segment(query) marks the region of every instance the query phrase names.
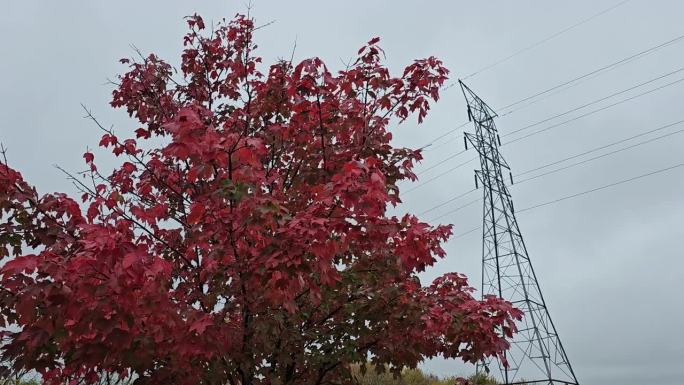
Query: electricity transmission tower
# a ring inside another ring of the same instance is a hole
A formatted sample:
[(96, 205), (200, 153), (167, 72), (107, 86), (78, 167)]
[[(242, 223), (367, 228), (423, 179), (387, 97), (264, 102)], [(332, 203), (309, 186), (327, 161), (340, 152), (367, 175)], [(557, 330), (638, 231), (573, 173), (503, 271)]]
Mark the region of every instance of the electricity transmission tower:
[(510, 168), (499, 152), (500, 141), (494, 121), (497, 114), (469, 88), (459, 80), (468, 108), (468, 118), (474, 123), (475, 133), (465, 133), (466, 150), (469, 142), (479, 152), (480, 170), (475, 171), (475, 187), (483, 186), (483, 238), (482, 295), (494, 295), (509, 301), (524, 312), (523, 320), (518, 323), (518, 333), (509, 341), (511, 346), (505, 356), (508, 368), (500, 360), (491, 358), (478, 364), (478, 371), (483, 369), (497, 376), (494, 366), (498, 366), (498, 380), (506, 384), (555, 384), (578, 385), (577, 380), (549, 314), (516, 219), (512, 199), (503, 175), (503, 169), (507, 170), (512, 184)]

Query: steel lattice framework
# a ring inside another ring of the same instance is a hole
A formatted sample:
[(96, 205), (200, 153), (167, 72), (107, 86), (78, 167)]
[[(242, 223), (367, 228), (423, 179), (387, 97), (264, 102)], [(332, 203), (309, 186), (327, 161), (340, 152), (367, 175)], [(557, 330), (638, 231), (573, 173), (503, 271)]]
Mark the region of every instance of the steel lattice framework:
[(465, 133), (466, 150), (469, 142), (479, 153), (480, 169), (475, 171), (475, 187), (483, 186), (483, 208), (482, 295), (494, 295), (509, 301), (524, 312), (523, 320), (518, 323), (518, 333), (510, 340), (511, 346), (505, 357), (509, 365), (505, 368), (500, 360), (491, 358), (478, 365), (478, 371), (483, 369), (497, 376), (497, 371), (492, 366), (498, 367), (498, 379), (506, 384), (578, 384), (577, 380), (554, 325), (550, 317), (516, 219), (512, 199), (503, 175), (503, 169), (506, 169), (512, 185), (511, 169), (498, 150), (501, 145), (494, 121), (497, 114), (469, 88), (459, 81), (468, 106), (468, 118), (474, 123), (475, 133)]

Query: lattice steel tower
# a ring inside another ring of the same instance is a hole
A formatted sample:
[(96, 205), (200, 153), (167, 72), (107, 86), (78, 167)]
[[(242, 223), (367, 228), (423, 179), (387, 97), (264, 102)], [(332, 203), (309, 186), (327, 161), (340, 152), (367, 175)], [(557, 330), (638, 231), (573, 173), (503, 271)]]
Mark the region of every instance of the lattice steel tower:
[(475, 171), (475, 187), (483, 186), (483, 237), (482, 296), (492, 294), (509, 301), (524, 312), (523, 320), (518, 323), (518, 333), (510, 340), (511, 346), (505, 356), (510, 366), (506, 369), (498, 359), (490, 359), (478, 365), (478, 371), (487, 370), (505, 384), (578, 384), (577, 380), (554, 325), (550, 317), (516, 219), (512, 199), (503, 175), (503, 169), (507, 170), (512, 184), (512, 178), (509, 166), (500, 154), (499, 148), (501, 144), (494, 121), (497, 114), (463, 83), (459, 82), (468, 105), (468, 118), (474, 123), (475, 133), (465, 133), (466, 150), (469, 142), (479, 152), (480, 170)]

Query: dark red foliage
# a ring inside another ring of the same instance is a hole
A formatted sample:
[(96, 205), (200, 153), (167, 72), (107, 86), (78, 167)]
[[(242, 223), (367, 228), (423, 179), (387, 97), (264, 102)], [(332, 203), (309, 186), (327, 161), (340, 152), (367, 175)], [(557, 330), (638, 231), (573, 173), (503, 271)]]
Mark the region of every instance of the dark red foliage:
[(48, 384), (85, 383), (130, 378), (141, 384), (328, 384), (348, 381), (348, 364), (370, 358), (376, 365), (411, 366), (439, 354), (474, 362), (485, 356), (500, 355), (508, 346), (502, 334), (510, 336), (521, 313), (499, 298), (475, 299), (463, 275), (449, 273), (423, 288), (416, 275), (445, 254), (440, 245), (452, 234), (449, 226), (432, 226), (409, 214), (399, 218), (387, 215), (387, 206), (400, 203), (398, 181), (416, 179), (411, 167), (422, 157), (419, 150), (391, 147), (388, 127), (393, 118), (400, 122), (415, 114), (421, 122), (449, 73), (435, 57), (414, 61), (396, 78), (382, 65), (378, 37), (359, 50), (357, 60), (346, 70), (332, 74), (320, 59), (312, 58), (295, 65), (281, 60), (260, 73), (260, 58), (254, 56), (253, 21), (240, 15), (206, 33), (200, 16), (187, 18), (190, 31), (185, 37), (179, 77), (171, 66), (152, 54), (140, 61), (122, 60), (129, 68), (114, 91), (111, 106), (125, 108), (140, 125), (118, 137), (108, 129), (99, 144), (123, 160), (108, 177), (99, 173), (92, 152), (84, 155), (91, 179), (81, 185), (83, 206), (65, 194), (40, 195), (6, 164), (0, 164), (0, 257), (15, 255), (0, 271), (0, 326), (18, 325), (3, 334), (2, 356), (18, 369), (37, 370)]

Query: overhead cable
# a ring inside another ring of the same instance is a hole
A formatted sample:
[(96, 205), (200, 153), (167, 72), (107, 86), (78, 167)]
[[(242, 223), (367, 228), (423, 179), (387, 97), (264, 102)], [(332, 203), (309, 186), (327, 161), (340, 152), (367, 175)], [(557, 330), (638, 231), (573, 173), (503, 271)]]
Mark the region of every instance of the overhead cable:
[(626, 142), (643, 136), (669, 128), (673, 126), (678, 125), (684, 122), (684, 119), (676, 122), (657, 127), (657, 128), (648, 130), (635, 135), (612, 142), (577, 154), (555, 161), (533, 168), (517, 174), (516, 177), (518, 177), (555, 165), (562, 163), (569, 160), (575, 159), (582, 156)]
[(503, 145), (511, 144), (538, 134), (566, 124), (594, 114), (616, 106), (621, 104), (638, 98), (684, 81), (684, 77), (675, 81), (662, 85), (658, 87), (619, 101), (597, 109), (591, 111), (567, 120), (547, 127), (530, 133), (504, 143)]
[(512, 53), (489, 64), (466, 76), (463, 80), (470, 78), (497, 66), (521, 54), (533, 49), (586, 23), (621, 6), (630, 1), (631, 0), (623, 0), (613, 5), (579, 21), (548, 36), (527, 46)]
[[(663, 168), (633, 177), (608, 184), (562, 197), (556, 199), (541, 203), (518, 210), (515, 211), (517, 213), (527, 212), (539, 208), (558, 203), (567, 200), (590, 194), (596, 192), (623, 184), (658, 174), (670, 171), (684, 166), (684, 163), (680, 163), (669, 167)], [(479, 226), (459, 234), (451, 239), (458, 239), (482, 228)]]
[(611, 98), (633, 90), (643, 86), (684, 71), (684, 66), (675, 70), (630, 87), (584, 104), (566, 111), (544, 119), (501, 135), (503, 137), (509, 136), (518, 132), (520, 132), (536, 126), (554, 119), (558, 118), (587, 107), (601, 102)]
[(581, 196), (626, 183), (640, 179), (650, 176), (662, 173), (676, 169), (680, 167), (684, 166), (684, 162), (673, 166), (667, 167), (633, 177), (598, 187), (562, 197), (553, 200), (527, 207), (516, 211), (519, 213), (524, 212), (538, 208)]
[(537, 175), (517, 181), (515, 185), (522, 183), (565, 170), (574, 167), (602, 158), (613, 155), (620, 152), (627, 150), (649, 143), (659, 140), (684, 132), (684, 128), (680, 130), (676, 131), (653, 138), (645, 141), (639, 142), (629, 146), (622, 148), (603, 154), (578, 162), (556, 169)]
[(546, 94), (557, 89), (578, 81), (600, 72), (606, 71), (617, 67), (621, 65), (655, 52), (661, 48), (662, 48), (680, 41), (684, 39), (684, 33), (674, 38), (641, 51), (604, 66), (598, 68), (589, 72), (559, 84), (538, 92), (534, 94), (518, 100), (499, 108), (499, 110), (504, 110), (529, 100)]
[[(684, 119), (670, 124), (663, 125), (653, 129), (591, 149), (554, 162), (548, 163), (520, 173), (515, 175), (516, 179), (521, 176), (543, 169), (550, 166), (555, 165), (604, 149), (659, 131), (684, 123)], [(596, 160), (649, 143), (659, 140), (684, 132), (684, 128), (673, 132), (649, 139), (606, 153), (590, 158), (534, 176), (516, 181), (515, 186), (528, 181), (552, 174)], [(459, 199), (477, 190), (472, 189), (429, 208), (417, 214), (422, 215)], [(450, 213), (445, 214), (433, 219), (438, 219)], [(422, 184), (428, 183), (428, 180)]]

